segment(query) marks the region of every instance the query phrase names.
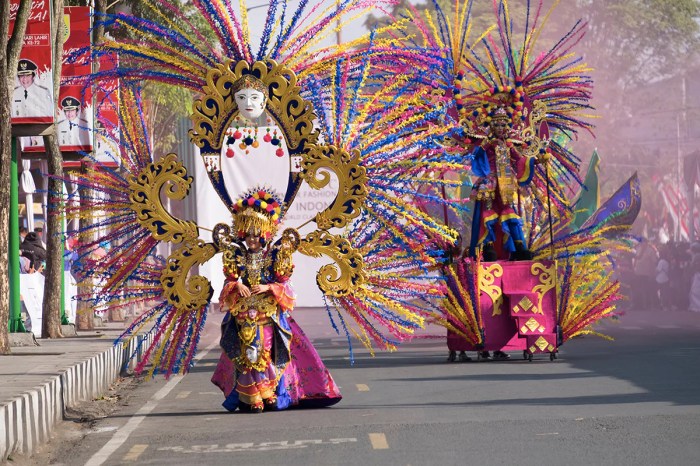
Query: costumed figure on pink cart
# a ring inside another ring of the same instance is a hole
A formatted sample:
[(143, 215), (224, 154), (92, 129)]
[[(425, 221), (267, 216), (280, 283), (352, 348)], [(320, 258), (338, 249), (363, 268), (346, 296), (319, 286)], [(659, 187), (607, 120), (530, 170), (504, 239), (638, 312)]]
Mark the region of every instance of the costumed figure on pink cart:
[(592, 132), (590, 99), (592, 83), (587, 65), (572, 51), (586, 31), (586, 22), (579, 21), (554, 45), (539, 50), (536, 43), (556, 3), (547, 8), (542, 0), (522, 2), (526, 13), (524, 24), (515, 21), (508, 0), (493, 0), (495, 27), (471, 43), (467, 39), (472, 1), (456, 2), (454, 23), (463, 25), (455, 29), (442, 12), (417, 23), (421, 41), (450, 45), (452, 62), (427, 78), (442, 84), (444, 93), (455, 98), (447, 123), (456, 125), (452, 140), (462, 154), (469, 154), (473, 187), (470, 198), (474, 203), (468, 249), (440, 270), (446, 285), (446, 297), (440, 304), (447, 330), (448, 362), (470, 360), (465, 351), (476, 350), (479, 359), (489, 359), (492, 350), (496, 360), (509, 358), (505, 351), (522, 351), (525, 360), (543, 352), (555, 360), (558, 346), (576, 335), (596, 333), (589, 327), (596, 321), (615, 315), (615, 303), (619, 298), (619, 284), (611, 279), (611, 249), (627, 249), (629, 239), (625, 231), (629, 215), (618, 215), (638, 203), (634, 183), (630, 183), (628, 204), (618, 204), (617, 217), (626, 219), (613, 225), (602, 216), (575, 231), (569, 224), (573, 216), (571, 194), (581, 189), (580, 158), (567, 147), (580, 131)]
[(532, 254), (528, 248), (523, 232), (521, 216), (515, 209), (519, 187), (528, 185), (532, 180), (536, 164), (547, 160), (549, 154), (545, 151), (538, 157), (523, 154), (522, 147), (524, 143), (516, 138), (513, 129), (512, 117), (504, 106), (496, 106), (487, 118), (489, 131), (473, 151), (472, 172), (478, 177), (474, 183), (471, 197), (475, 200), (469, 256), (476, 257), (478, 247), (482, 249), (484, 262), (492, 262), (499, 259), (498, 248), (504, 251), (500, 258), (515, 260), (532, 260)]

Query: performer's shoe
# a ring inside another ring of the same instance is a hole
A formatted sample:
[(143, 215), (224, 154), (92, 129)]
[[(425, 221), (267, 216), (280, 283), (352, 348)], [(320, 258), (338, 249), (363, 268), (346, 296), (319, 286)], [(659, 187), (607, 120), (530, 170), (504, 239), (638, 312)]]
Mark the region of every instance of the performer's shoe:
[(515, 251), (511, 253), (510, 260), (513, 261), (524, 261), (533, 259), (533, 255), (531, 251), (525, 247), (522, 241), (518, 240), (514, 241), (515, 245)]
[(455, 362), (456, 360), (456, 352), (454, 351), (449, 351), (448, 358), (447, 357), (447, 362)]
[(497, 261), (497, 254), (494, 246), (492, 242), (484, 243), (482, 251), (483, 253), (483, 262), (493, 262)]
[(463, 351), (461, 351), (459, 355), (459, 361), (462, 362), (468, 362), (473, 360)]
[(500, 351), (494, 351), (493, 356), (493, 360), (496, 361), (509, 360), (510, 356), (504, 352)]
[(264, 400), (264, 404), (267, 410), (268, 409), (276, 409), (277, 405), (277, 398), (278, 397), (274, 396)]
[(264, 409), (264, 407), (263, 403), (256, 403), (252, 405), (251, 404), (250, 412), (253, 413), (262, 413)]
[(478, 353), (479, 359), (480, 360), (490, 360), (491, 358), (489, 351), (482, 351)]

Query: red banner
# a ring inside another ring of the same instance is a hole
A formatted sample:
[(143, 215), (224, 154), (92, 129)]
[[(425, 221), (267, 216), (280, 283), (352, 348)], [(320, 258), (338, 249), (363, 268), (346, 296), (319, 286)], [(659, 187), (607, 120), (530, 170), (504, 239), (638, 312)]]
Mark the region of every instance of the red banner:
[[(91, 7), (65, 7), (64, 16), (65, 39), (63, 51), (62, 76), (56, 116), (57, 122), (56, 130), (59, 146), (62, 152), (89, 152), (93, 150), (93, 129), (92, 89), (88, 82), (92, 70), (90, 52)], [(45, 152), (42, 137), (22, 138), (22, 151), (31, 153)]]
[[(95, 84), (95, 97), (96, 115), (95, 122), (96, 126), (95, 133), (95, 147), (94, 156), (97, 162), (110, 166), (116, 166), (120, 164), (120, 131), (119, 108), (119, 80), (115, 78), (108, 80), (102, 79)], [(99, 71), (103, 72), (117, 68), (119, 64), (117, 55), (109, 56), (100, 56), (99, 65)]]
[[(53, 71), (51, 39), (51, 25), (50, 2), (46, 0), (33, 0), (17, 71), (16, 82), (12, 98), (12, 124), (25, 124), (50, 123), (54, 122)], [(10, 23), (9, 30), (12, 35), (20, 0), (10, 0)]]

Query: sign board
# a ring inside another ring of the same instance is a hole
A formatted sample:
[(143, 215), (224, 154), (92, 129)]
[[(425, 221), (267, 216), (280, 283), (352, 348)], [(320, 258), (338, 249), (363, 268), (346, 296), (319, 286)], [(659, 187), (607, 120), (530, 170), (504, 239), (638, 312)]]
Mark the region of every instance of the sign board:
[[(57, 105), (57, 137), (61, 152), (89, 152), (93, 150), (93, 123), (92, 90), (88, 78), (92, 71), (90, 50), (91, 40), (91, 7), (65, 7), (64, 12), (64, 22), (65, 38), (62, 64), (61, 83)], [(43, 138), (37, 137), (26, 137), (21, 139), (22, 151), (28, 153), (44, 153)]]
[[(50, 4), (49, 0), (33, 0), (32, 4), (18, 66), (11, 102), (11, 121), (12, 125), (21, 124), (49, 124), (54, 122), (53, 69), (51, 39), (51, 23)], [(9, 30), (11, 35), (14, 28), (14, 23), (19, 7), (20, 0), (10, 0), (10, 21)]]

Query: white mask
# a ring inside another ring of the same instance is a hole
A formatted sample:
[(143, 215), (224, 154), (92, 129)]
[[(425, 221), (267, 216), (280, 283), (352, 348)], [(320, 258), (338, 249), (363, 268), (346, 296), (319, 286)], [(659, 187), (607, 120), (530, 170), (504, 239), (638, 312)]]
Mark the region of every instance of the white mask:
[(254, 121), (262, 114), (265, 109), (265, 95), (261, 92), (252, 88), (243, 88), (234, 94), (234, 98), (239, 110), (239, 114), (243, 117), (249, 120)]

